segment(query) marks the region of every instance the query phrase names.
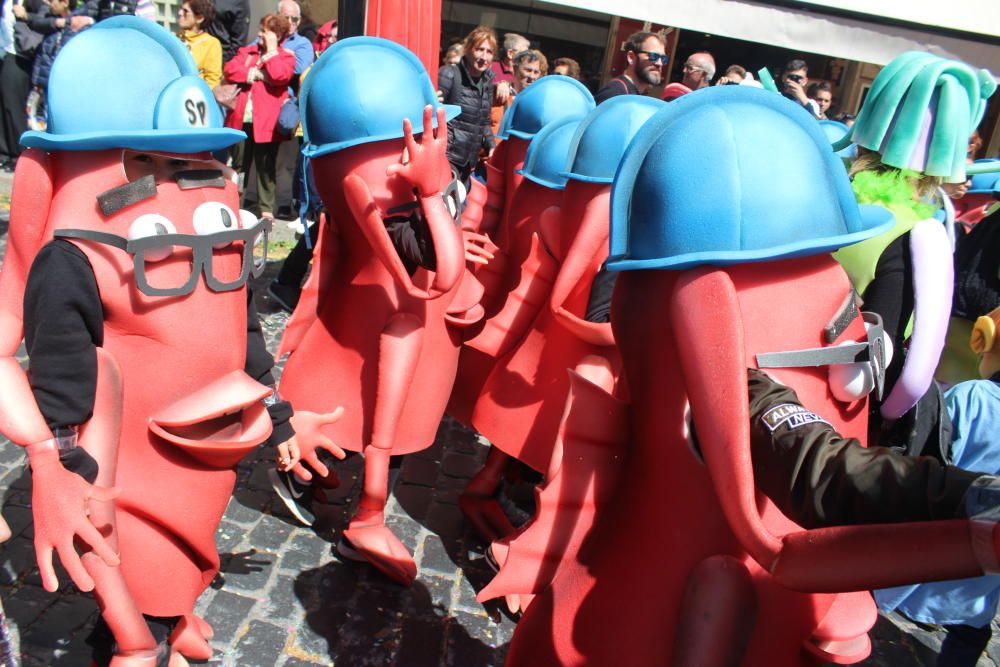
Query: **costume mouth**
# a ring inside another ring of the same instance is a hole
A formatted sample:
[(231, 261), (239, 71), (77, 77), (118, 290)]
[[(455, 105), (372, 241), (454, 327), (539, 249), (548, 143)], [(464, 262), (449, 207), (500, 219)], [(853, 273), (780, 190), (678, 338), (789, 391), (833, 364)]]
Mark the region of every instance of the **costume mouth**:
[(271, 390), (253, 380), (242, 371), (236, 370), (224, 376), (171, 405), (150, 419), (149, 430), (158, 437), (179, 448), (201, 463), (214, 468), (228, 468), (234, 466), (251, 450), (268, 438), (271, 432), (271, 424), (266, 408), (261, 401)]

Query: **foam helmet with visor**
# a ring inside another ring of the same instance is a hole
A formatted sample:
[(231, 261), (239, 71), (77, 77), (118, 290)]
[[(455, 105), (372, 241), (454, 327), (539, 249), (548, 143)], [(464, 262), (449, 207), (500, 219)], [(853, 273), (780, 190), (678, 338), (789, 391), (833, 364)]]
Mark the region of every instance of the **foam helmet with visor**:
[[(302, 151), (308, 159), (366, 143), (403, 138), (403, 119), (411, 119), (414, 135), (423, 131), (420, 122), (426, 105), (436, 108), (443, 106), (449, 121), (461, 113), (459, 106), (438, 103), (435, 89), (423, 65), (416, 55), (395, 42), (377, 37), (354, 37), (340, 40), (322, 53), (303, 82), (300, 103), (305, 144)], [(437, 128), (436, 113), (432, 121)]]
[(223, 149), (246, 138), (244, 132), (223, 127), (222, 116), (211, 90), (200, 77), (191, 53), (178, 38), (156, 23), (124, 14), (101, 21), (66, 44), (60, 51), (52, 65), (47, 92), (47, 127), (45, 131), (28, 131), (21, 136), (21, 143), (26, 147), (46, 150), (89, 151), (116, 148), (177, 153), (195, 153)]

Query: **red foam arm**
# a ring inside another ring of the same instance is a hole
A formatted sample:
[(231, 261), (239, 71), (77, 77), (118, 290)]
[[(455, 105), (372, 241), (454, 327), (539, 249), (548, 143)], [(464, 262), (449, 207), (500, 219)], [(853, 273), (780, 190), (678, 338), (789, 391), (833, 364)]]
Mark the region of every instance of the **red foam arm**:
[(589, 322), (567, 310), (565, 304), (576, 287), (583, 281), (592, 282), (597, 268), (606, 259), (608, 252), (610, 189), (595, 196), (589, 203), (579, 229), (565, 257), (551, 294), (550, 306), (557, 320), (576, 336), (589, 343), (601, 346), (613, 346), (615, 342), (610, 324)]
[(742, 316), (735, 288), (729, 275), (721, 270), (698, 268), (679, 277), (670, 301), (671, 319), (676, 335), (684, 381), (689, 390), (692, 413), (704, 456), (719, 501), (729, 525), (745, 549), (766, 569), (773, 567), (782, 543), (765, 528), (756, 507), (755, 489), (749, 443), (749, 416), (747, 377)]
[[(765, 528), (758, 513), (749, 443), (749, 421), (742, 316), (733, 283), (724, 270), (694, 269), (679, 279), (672, 300), (671, 315), (697, 432), (721, 507), (734, 534), (750, 555), (786, 587), (809, 592), (835, 592), (870, 589), (917, 582), (977, 576), (983, 571), (973, 552), (969, 521), (962, 520), (886, 525), (845, 526), (795, 532), (778, 539)], [(891, 553), (920, 553), (920, 558), (902, 565), (897, 559), (877, 558)]]
[(544, 250), (537, 234), (533, 234), (529, 254), (521, 268), (520, 279), (515, 288), (508, 294), (503, 306), (498, 313), (487, 321), (481, 333), (465, 344), (471, 347), (496, 358), (504, 355), (522, 340), (544, 305), (557, 271), (555, 260)]

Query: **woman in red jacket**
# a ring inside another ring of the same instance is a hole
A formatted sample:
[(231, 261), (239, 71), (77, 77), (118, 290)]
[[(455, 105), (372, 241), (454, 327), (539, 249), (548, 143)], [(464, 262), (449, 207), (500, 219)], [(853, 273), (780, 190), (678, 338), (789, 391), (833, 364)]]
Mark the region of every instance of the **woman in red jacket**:
[(289, 85), (294, 75), (295, 59), (294, 53), (279, 46), (290, 33), (290, 21), (280, 14), (267, 14), (261, 21), (257, 41), (241, 48), (233, 58), (226, 63), (223, 70), (226, 80), (248, 84), (242, 86), (234, 108), (226, 118), (225, 127), (244, 130), (248, 138), (243, 154), (242, 172), (248, 175), (251, 163), (256, 163), (258, 200), (262, 217), (273, 218), (276, 188), (276, 159), (280, 142), (288, 137), (278, 133), (277, 124), (280, 109), (289, 96)]

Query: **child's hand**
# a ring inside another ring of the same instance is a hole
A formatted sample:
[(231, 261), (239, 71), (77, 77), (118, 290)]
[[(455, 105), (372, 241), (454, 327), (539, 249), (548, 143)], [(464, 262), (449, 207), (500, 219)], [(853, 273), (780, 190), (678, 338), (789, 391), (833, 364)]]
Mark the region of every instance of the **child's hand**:
[(277, 445), (277, 449), (276, 464), (279, 471), (286, 472), (296, 465), (297, 465), (301, 457), (300, 448), (295, 435), (288, 440)]

